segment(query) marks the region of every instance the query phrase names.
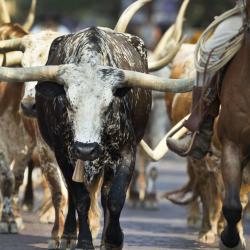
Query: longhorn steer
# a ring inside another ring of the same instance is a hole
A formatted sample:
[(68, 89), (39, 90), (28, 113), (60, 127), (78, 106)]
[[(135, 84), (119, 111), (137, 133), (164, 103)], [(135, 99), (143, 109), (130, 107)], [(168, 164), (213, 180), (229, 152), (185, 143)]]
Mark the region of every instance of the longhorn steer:
[[(74, 204), (70, 200), (72, 209), (76, 208), (79, 218), (78, 248), (88, 249), (85, 244), (92, 246), (92, 238), (89, 230), (86, 216), (90, 205), (90, 200), (86, 185), (103, 172), (104, 176), (102, 188), (102, 205), (104, 210), (105, 222), (102, 240), (108, 250), (110, 245), (122, 248), (123, 236), (119, 221), (120, 214), (125, 201), (126, 191), (130, 181), (133, 171), (135, 159), (136, 146), (143, 136), (145, 127), (151, 107), (151, 92), (139, 89), (117, 89), (113, 87), (115, 82), (119, 81), (119, 76), (108, 70), (95, 71), (97, 66), (103, 64), (143, 72), (147, 72), (147, 58), (143, 43), (136, 37), (125, 34), (115, 33), (111, 30), (91, 28), (81, 32), (56, 39), (51, 46), (48, 65), (55, 64), (75, 63), (82, 64), (83, 75), (78, 76), (76, 72), (68, 72), (72, 78), (71, 84), (65, 92), (64, 88), (52, 82), (41, 83), (37, 85), (36, 103), (40, 130), (45, 140), (55, 152), (57, 160), (67, 182), (68, 187), (71, 192)], [(73, 182), (72, 178), (75, 164), (77, 159), (84, 161), (84, 174), (85, 184)], [(64, 237), (75, 234), (75, 219), (67, 216)], [(46, 116), (46, 121), (42, 118)]]

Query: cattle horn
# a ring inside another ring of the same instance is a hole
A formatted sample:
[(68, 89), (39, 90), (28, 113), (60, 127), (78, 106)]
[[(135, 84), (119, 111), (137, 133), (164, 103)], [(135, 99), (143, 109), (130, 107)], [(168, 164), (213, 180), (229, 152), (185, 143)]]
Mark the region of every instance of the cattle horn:
[[(176, 23), (169, 28), (165, 33), (154, 51), (153, 54), (155, 58), (162, 58), (157, 61), (153, 62), (149, 61), (149, 70), (150, 72), (158, 70), (164, 67), (170, 63), (177, 53), (181, 46), (184, 40), (183, 38), (181, 41), (184, 18), (184, 17), (187, 7), (189, 3), (189, 0), (184, 0), (181, 7), (176, 19)], [(162, 55), (165, 50), (165, 55), (163, 58)]]
[(147, 3), (153, 1), (151, 0), (138, 0), (132, 4), (123, 12), (116, 25), (114, 31), (124, 33), (126, 30), (129, 23), (137, 11)]
[[(172, 137), (172, 138), (177, 139), (181, 138), (187, 131), (188, 130), (184, 127), (181, 126), (183, 126), (183, 122), (190, 116), (188, 115), (185, 117), (174, 126), (162, 139), (153, 151), (143, 139), (140, 143), (140, 145), (146, 154), (154, 161), (158, 161), (164, 157), (167, 153), (168, 152), (168, 148), (166, 143), (166, 139), (171, 135), (173, 134), (173, 132), (179, 129), (179, 131), (175, 133)], [(180, 129), (178, 128), (183, 127)]]
[(1, 21), (4, 23), (10, 23), (11, 21), (11, 20), (6, 4), (5, 0), (0, 0), (0, 10), (2, 11), (1, 16)]
[(57, 78), (59, 74), (59, 70), (63, 69), (64, 67), (65, 66), (67, 67), (67, 65), (61, 65), (62, 66), (43, 66), (27, 68), (16, 68), (0, 67), (0, 77), (1, 81), (12, 82), (19, 82), (38, 81), (55, 81), (60, 82)]
[(14, 52), (9, 52), (4, 54), (0, 54), (0, 65), (8, 66), (8, 67), (20, 65), (23, 55), (23, 53), (19, 51), (12, 51)]
[(164, 50), (165, 51), (166, 50), (166, 46), (170, 47), (169, 43), (172, 39), (173, 40), (176, 42), (180, 40), (181, 38), (182, 31), (184, 19), (184, 17), (187, 7), (189, 3), (189, 0), (184, 0), (181, 7), (179, 12), (177, 16), (175, 24), (170, 27), (165, 33), (162, 37), (155, 50), (154, 49), (154, 54), (156, 58), (160, 58)]
[[(121, 85), (127, 87), (135, 87), (153, 90), (165, 92), (170, 92), (179, 93), (192, 91), (195, 81), (195, 79), (167, 79), (143, 73), (126, 70), (111, 68), (113, 67), (107, 67), (101, 66), (100, 70), (109, 69), (117, 70), (121, 75), (123, 77)], [(65, 79), (63, 79), (63, 75), (68, 69), (72, 71), (72, 66), (74, 69), (74, 64), (66, 64), (64, 65), (52, 66), (48, 66), (24, 68), (16, 68), (12, 69), (3, 67), (0, 67), (0, 79), (9, 82), (16, 81), (14, 82), (25, 81), (44, 81), (48, 80), (55, 81), (64, 85)]]
[(194, 78), (188, 79), (171, 79), (158, 77), (156, 76), (143, 73), (125, 70), (123, 70), (124, 76), (124, 85), (130, 87), (136, 87), (153, 90), (164, 92), (182, 93), (192, 91), (193, 87), (195, 83), (195, 79)]
[(32, 0), (30, 10), (25, 23), (24, 23), (22, 27), (25, 29), (23, 30), (29, 31), (31, 28), (33, 24), (34, 23), (36, 10), (37, 0)]
[(23, 40), (24, 42), (24, 37), (22, 38), (18, 38), (12, 39), (1, 41), (0, 42), (0, 53), (2, 53), (12, 51), (23, 51), (24, 49)]
[(183, 24), (185, 19), (185, 14), (190, 0), (184, 0), (181, 7), (176, 20), (174, 32), (175, 40), (178, 41), (181, 39), (182, 35), (183, 28)]

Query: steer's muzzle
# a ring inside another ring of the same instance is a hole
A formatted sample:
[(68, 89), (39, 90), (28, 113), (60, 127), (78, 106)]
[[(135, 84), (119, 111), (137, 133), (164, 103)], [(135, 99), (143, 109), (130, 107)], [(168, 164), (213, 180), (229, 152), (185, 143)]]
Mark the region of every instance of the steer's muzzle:
[(87, 143), (75, 142), (73, 146), (73, 153), (74, 157), (83, 161), (92, 161), (100, 157), (102, 151), (100, 145), (97, 143)]
[(21, 109), (21, 111), (22, 115), (33, 118), (37, 117), (37, 114), (35, 102), (29, 102), (31, 101), (25, 102), (27, 101), (22, 101), (20, 105)]

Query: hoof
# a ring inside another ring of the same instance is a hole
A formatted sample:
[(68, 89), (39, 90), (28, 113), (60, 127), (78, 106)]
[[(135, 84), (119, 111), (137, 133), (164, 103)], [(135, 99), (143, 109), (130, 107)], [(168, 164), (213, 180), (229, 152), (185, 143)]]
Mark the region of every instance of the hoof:
[(72, 250), (76, 249), (77, 241), (76, 239), (70, 239), (62, 238), (61, 241), (59, 249), (62, 250)]
[(48, 250), (54, 250), (59, 249), (60, 245), (60, 240), (58, 239), (50, 239), (48, 242)]
[(119, 246), (115, 246), (111, 244), (105, 243), (106, 244), (102, 244), (100, 248), (100, 250), (122, 250), (123, 248), (123, 244)]
[(9, 224), (6, 222), (0, 222), (0, 234), (8, 234), (9, 232)]
[(76, 246), (75, 250), (95, 250), (95, 249), (92, 242), (91, 241), (83, 240), (80, 242), (78, 242), (77, 247)]
[(120, 246), (115, 246), (114, 244), (108, 243), (104, 241), (102, 241), (100, 248), (100, 250), (122, 250), (123, 248), (124, 235), (122, 232), (122, 242)]
[(209, 231), (205, 233), (200, 233), (199, 238), (198, 236), (198, 241), (202, 243), (209, 244), (213, 244), (216, 240), (216, 236), (212, 230), (210, 231)]
[(221, 250), (246, 250), (246, 246), (244, 242), (239, 242), (239, 244), (235, 247), (231, 248), (224, 245), (222, 241), (220, 241), (219, 248)]

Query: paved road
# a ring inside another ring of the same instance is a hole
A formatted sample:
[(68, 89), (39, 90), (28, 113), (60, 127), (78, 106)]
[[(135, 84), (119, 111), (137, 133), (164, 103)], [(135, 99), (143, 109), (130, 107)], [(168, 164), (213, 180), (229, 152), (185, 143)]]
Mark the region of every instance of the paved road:
[[(160, 211), (153, 211), (133, 210), (125, 207), (122, 214), (121, 221), (125, 234), (125, 250), (182, 250), (186, 249), (195, 250), (203, 249), (210, 250), (218, 249), (216, 245), (208, 247), (200, 244), (195, 241), (198, 233), (196, 230), (188, 229), (186, 226), (186, 222), (185, 218), (186, 214), (185, 208), (173, 205), (166, 201), (160, 200)], [(42, 225), (38, 223), (38, 216), (35, 214), (24, 214), (26, 226), (20, 235), (0, 235), (0, 250), (21, 250), (46, 249), (46, 244), (51, 229), (51, 225)], [(185, 164), (183, 160), (179, 160), (167, 159), (159, 163), (160, 171), (158, 182), (159, 195), (165, 190), (171, 189), (181, 185), (186, 181), (185, 168)], [(250, 247), (250, 239), (248, 236), (248, 246)], [(94, 243), (98, 246), (99, 242), (98, 240)], [(250, 231), (248, 228), (247, 230), (248, 234)]]

